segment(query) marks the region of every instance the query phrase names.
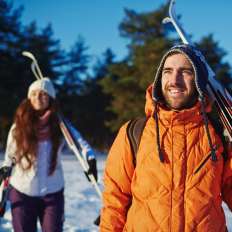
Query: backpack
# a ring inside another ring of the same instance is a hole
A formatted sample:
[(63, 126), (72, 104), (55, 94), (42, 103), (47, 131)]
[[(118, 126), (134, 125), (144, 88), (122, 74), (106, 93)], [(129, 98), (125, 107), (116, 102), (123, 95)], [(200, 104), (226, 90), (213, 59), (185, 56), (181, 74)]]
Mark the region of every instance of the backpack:
[[(147, 118), (145, 117), (141, 117), (139, 118), (133, 119), (130, 121), (129, 122), (126, 129), (127, 136), (129, 141), (132, 154), (132, 158), (134, 167), (136, 167), (136, 157), (140, 142), (143, 131), (146, 124)], [(209, 120), (212, 124), (215, 130), (218, 135), (222, 135), (223, 133), (223, 128), (220, 122), (219, 124), (211, 115), (207, 115)], [(222, 154), (224, 161), (226, 161), (227, 157), (225, 136), (219, 136), (221, 137), (224, 149), (224, 151)]]
[(132, 154), (132, 156), (134, 167), (136, 166), (136, 157), (140, 142), (143, 131), (146, 124), (147, 118), (145, 117), (141, 117), (130, 121), (127, 126), (126, 130), (127, 136), (129, 140), (130, 145)]

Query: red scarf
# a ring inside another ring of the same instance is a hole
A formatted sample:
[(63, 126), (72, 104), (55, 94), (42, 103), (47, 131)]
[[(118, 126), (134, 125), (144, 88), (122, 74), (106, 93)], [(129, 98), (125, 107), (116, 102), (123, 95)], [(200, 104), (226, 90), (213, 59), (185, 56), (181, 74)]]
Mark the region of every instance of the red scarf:
[(39, 118), (37, 126), (37, 137), (39, 141), (41, 141), (49, 139), (51, 136), (51, 130), (49, 122), (50, 117), (51, 113), (50, 109), (49, 111), (48, 109), (43, 115), (39, 117)]

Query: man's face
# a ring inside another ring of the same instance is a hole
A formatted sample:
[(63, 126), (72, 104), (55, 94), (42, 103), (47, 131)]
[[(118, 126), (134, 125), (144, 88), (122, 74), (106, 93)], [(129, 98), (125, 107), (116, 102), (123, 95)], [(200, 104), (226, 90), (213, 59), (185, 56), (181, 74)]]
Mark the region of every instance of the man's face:
[(172, 109), (177, 110), (181, 110), (193, 106), (196, 101), (197, 97), (197, 93), (196, 88), (194, 82), (194, 71), (192, 66), (188, 59), (184, 55), (179, 53), (180, 54), (175, 54), (168, 56), (163, 66), (161, 82), (162, 88), (162, 93), (164, 97), (166, 104)]

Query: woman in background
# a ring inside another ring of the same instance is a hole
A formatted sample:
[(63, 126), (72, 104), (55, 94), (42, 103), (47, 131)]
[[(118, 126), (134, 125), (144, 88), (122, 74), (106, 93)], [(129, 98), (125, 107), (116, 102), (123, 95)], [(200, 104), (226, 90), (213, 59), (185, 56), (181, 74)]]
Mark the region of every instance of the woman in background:
[[(14, 122), (10, 130), (8, 137), (4, 163), (1, 169), (4, 170), (12, 165), (12, 158), (16, 161), (10, 180), (11, 188), (9, 195), (9, 199), (11, 203), (11, 207), (13, 226), (15, 232), (36, 232), (38, 218), (43, 232), (61, 232), (63, 227), (64, 217), (64, 180), (63, 171), (61, 163), (61, 152), (64, 142), (59, 126), (59, 121), (57, 115), (59, 111), (54, 87), (51, 81), (47, 78), (43, 78), (32, 83), (29, 88), (28, 93), (28, 97), (21, 103), (16, 111)], [(90, 167), (89, 172), (97, 178), (96, 160), (93, 151), (85, 140), (84, 141), (79, 132), (71, 127), (76, 139), (80, 145), (82, 152)]]

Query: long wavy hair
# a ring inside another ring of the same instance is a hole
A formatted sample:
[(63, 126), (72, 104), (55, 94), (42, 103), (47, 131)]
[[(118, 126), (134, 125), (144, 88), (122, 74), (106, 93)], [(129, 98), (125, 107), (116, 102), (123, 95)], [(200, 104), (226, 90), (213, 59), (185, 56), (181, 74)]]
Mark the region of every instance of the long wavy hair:
[[(16, 142), (17, 151), (16, 152), (16, 156), (17, 164), (18, 162), (25, 171), (31, 168), (37, 158), (37, 154), (38, 140), (36, 134), (36, 126), (39, 119), (39, 115), (38, 111), (34, 110), (29, 99), (24, 99), (18, 107), (16, 111), (14, 120), (15, 126), (13, 132), (13, 136)], [(61, 132), (59, 126), (59, 121), (57, 116), (57, 112), (59, 112), (59, 107), (57, 101), (51, 98), (49, 100), (49, 110), (51, 110), (51, 114), (49, 120), (51, 135), (52, 150), (51, 159), (49, 170), (49, 176), (53, 173), (56, 167), (57, 161), (57, 154), (58, 150), (61, 140)], [(27, 160), (28, 164), (26, 167), (22, 165), (22, 159), (24, 158)]]

